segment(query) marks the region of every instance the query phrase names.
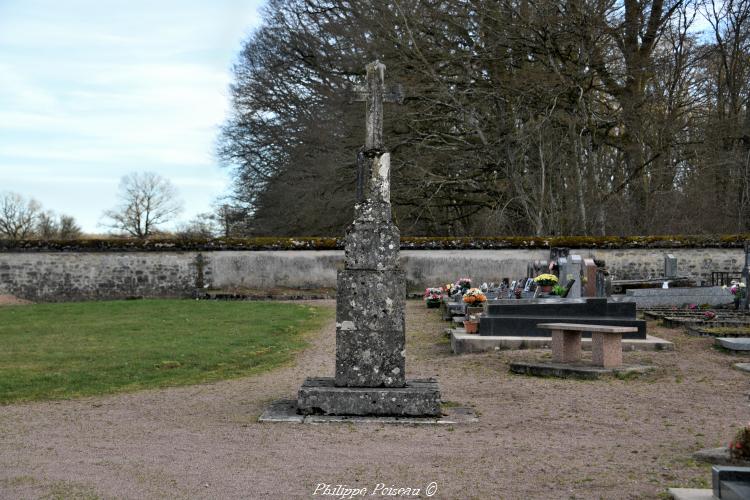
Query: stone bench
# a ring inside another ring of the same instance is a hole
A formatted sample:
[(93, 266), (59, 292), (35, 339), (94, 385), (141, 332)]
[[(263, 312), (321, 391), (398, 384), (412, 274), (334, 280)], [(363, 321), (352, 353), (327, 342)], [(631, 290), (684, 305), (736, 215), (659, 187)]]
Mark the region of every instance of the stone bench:
[(592, 332), (592, 360), (594, 365), (609, 368), (622, 366), (622, 333), (638, 332), (638, 327), (632, 327), (568, 323), (539, 323), (538, 328), (551, 330), (552, 336), (552, 353), (554, 362), (567, 363), (574, 363), (580, 361), (581, 355), (581, 332)]

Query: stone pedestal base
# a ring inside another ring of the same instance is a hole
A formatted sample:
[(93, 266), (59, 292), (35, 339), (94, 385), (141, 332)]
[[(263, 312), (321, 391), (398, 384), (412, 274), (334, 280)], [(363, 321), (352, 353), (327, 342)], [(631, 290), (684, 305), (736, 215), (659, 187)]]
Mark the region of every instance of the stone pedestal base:
[(403, 387), (405, 383), (405, 283), (404, 272), (397, 270), (379, 271), (346, 269), (338, 272), (337, 290), (336, 335), (336, 364), (335, 377), (337, 385), (352, 387)]
[(336, 387), (333, 378), (307, 378), (298, 393), (298, 411), (303, 414), (378, 416), (441, 416), (440, 393), (437, 381), (433, 379), (407, 381), (406, 387)]

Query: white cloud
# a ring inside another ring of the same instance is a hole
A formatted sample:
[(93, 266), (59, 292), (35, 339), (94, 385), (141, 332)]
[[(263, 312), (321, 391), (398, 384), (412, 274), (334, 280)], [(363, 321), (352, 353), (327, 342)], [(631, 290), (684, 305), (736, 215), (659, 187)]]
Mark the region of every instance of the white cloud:
[[(76, 205), (81, 212), (72, 214), (85, 221), (109, 207), (112, 193), (98, 188), (105, 184), (112, 184), (129, 171), (151, 170), (169, 178), (189, 196), (188, 203), (197, 212), (206, 211), (212, 198), (222, 194), (228, 184), (226, 173), (217, 166), (214, 151), (215, 138), (228, 106), (229, 69), (240, 47), (240, 42), (258, 20), (256, 9), (261, 2), (182, 0), (154, 1), (141, 0), (100, 2), (93, 0), (69, 0), (65, 2), (33, 0), (0, 1), (0, 188), (16, 190), (43, 200), (61, 201), (60, 196), (49, 191), (56, 186), (75, 186), (88, 203)], [(66, 206), (48, 206), (52, 209), (66, 212)]]

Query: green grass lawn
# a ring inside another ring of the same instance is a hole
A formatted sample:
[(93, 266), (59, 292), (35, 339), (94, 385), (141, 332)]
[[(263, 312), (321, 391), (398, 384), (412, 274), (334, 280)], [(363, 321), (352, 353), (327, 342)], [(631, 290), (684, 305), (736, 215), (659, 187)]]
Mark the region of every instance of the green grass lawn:
[(21, 401), (65, 398), (176, 385), (184, 385), (248, 375), (271, 369), (289, 360), (294, 353), (305, 346), (304, 332), (320, 327), (331, 314), (330, 310), (302, 305), (260, 302), (230, 302), (179, 300), (138, 300), (34, 305), (0, 307), (0, 404)]

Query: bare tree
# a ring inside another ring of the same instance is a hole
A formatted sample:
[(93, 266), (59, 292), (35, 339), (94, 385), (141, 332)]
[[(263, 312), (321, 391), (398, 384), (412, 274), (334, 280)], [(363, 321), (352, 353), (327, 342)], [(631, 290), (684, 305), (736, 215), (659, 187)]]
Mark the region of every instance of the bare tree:
[[(362, 110), (348, 102), (347, 89), (360, 78), (363, 65), (376, 57), (387, 64), (389, 81), (403, 83), (407, 99), (397, 113), (386, 111), (385, 138), (392, 157), (393, 214), (404, 235), (571, 234), (660, 234), (671, 232), (743, 231), (750, 227), (750, 91), (750, 0), (567, 0), (546, 3), (523, 0), (392, 0), (381, 2), (353, 2), (345, 0), (269, 0), (263, 25), (245, 43), (235, 68), (231, 112), (219, 138), (219, 158), (234, 169), (234, 202), (246, 212), (240, 228), (248, 234), (341, 234), (351, 219), (354, 155), (362, 140)], [(713, 40), (698, 35), (693, 21), (702, 11), (713, 29)]]
[(54, 212), (49, 210), (42, 212), (38, 215), (38, 219), (36, 225), (36, 236), (40, 239), (45, 240), (56, 239), (59, 234), (59, 224)]
[(66, 215), (60, 215), (58, 223), (58, 231), (57, 238), (64, 240), (72, 240), (80, 238), (83, 234), (81, 229), (72, 216)]
[(186, 239), (206, 239), (213, 238), (218, 231), (218, 227), (214, 224), (212, 214), (208, 213), (203, 213), (195, 215), (195, 217), (186, 223), (178, 224), (174, 232), (176, 237)]
[(123, 177), (120, 183), (118, 196), (121, 204), (115, 208), (104, 212), (104, 217), (110, 220), (107, 226), (113, 229), (122, 231), (130, 236), (138, 238), (146, 238), (150, 236), (157, 230), (159, 225), (172, 221), (182, 210), (182, 202), (177, 197), (177, 191), (171, 182), (167, 179), (151, 172), (132, 173)]
[(27, 238), (33, 235), (35, 228), (41, 209), (40, 203), (32, 199), (27, 199), (18, 193), (10, 192), (0, 193), (0, 237), (6, 238), (12, 240), (19, 240)]
[(50, 209), (39, 214), (34, 236), (42, 240), (50, 240), (54, 239), (67, 240), (73, 240), (82, 237), (82, 231), (72, 216), (66, 215), (57, 215)]
[(215, 225), (220, 237), (228, 238), (242, 232), (242, 226), (247, 218), (247, 211), (239, 207), (234, 206), (227, 202), (217, 200), (212, 207), (214, 211), (207, 215)]

